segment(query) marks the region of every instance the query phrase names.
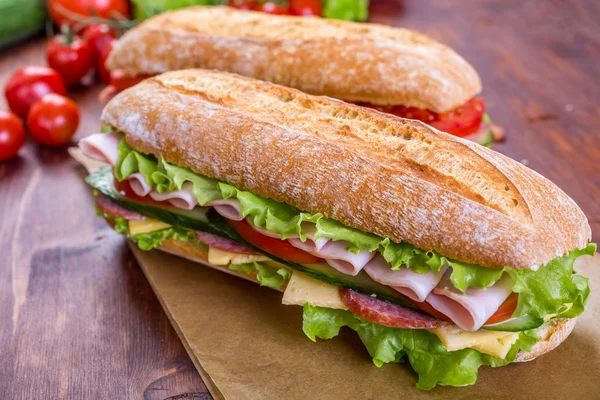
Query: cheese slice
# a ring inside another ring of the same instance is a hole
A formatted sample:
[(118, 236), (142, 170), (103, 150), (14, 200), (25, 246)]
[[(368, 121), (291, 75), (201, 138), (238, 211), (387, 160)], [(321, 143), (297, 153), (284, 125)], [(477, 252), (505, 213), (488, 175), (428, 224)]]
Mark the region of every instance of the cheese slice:
[(147, 233), (164, 229), (171, 227), (172, 226), (161, 221), (153, 219), (148, 219), (144, 220), (129, 220), (129, 230), (132, 235)]
[(519, 333), (481, 330), (473, 332), (462, 330), (455, 326), (449, 327), (430, 329), (429, 331), (437, 335), (448, 351), (455, 351), (467, 348), (471, 348), (481, 352), (495, 357), (504, 359), (512, 346), (518, 339)]
[(232, 264), (244, 264), (253, 262), (258, 261), (267, 261), (270, 259), (268, 257), (260, 255), (253, 255), (237, 253), (229, 252), (213, 247), (209, 247), (208, 254), (208, 263), (215, 265), (220, 265), (220, 266)]
[(294, 271), (289, 281), (283, 296), (282, 303), (286, 305), (297, 305), (302, 306), (307, 303), (313, 306), (325, 307), (335, 309), (342, 309), (346, 310), (347, 308), (341, 300), (337, 287), (315, 279), (298, 271)]

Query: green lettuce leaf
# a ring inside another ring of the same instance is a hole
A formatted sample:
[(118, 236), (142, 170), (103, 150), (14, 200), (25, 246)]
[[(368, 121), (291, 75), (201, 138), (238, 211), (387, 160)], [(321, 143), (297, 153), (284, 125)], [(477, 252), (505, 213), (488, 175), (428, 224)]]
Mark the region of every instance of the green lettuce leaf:
[(327, 18), (364, 22), (368, 17), (369, 0), (322, 0), (323, 10), (323, 16)]
[(194, 231), (188, 229), (175, 227), (168, 228), (150, 232), (133, 235), (128, 235), (138, 246), (142, 250), (151, 250), (159, 246), (165, 239), (171, 239), (186, 242), (191, 241), (197, 244), (201, 243), (197, 239)]
[(535, 318), (549, 320), (548, 315), (553, 315), (552, 319), (559, 317), (566, 317), (570, 318), (580, 315), (583, 311), (590, 292), (587, 278), (574, 274), (573, 267), (576, 258), (583, 255), (593, 255), (596, 250), (596, 244), (589, 243), (586, 248), (573, 251), (563, 257), (557, 257), (537, 271), (527, 270), (505, 270), (515, 280), (513, 291), (519, 294), (517, 307), (513, 316), (530, 316)]
[(239, 264), (232, 264), (228, 267), (230, 270), (242, 272), (249, 274), (253, 273), (257, 273), (257, 278), (261, 286), (267, 286), (275, 289), (279, 289), (291, 278), (291, 274), (287, 269), (276, 267), (259, 262), (251, 262), (253, 263)]
[(534, 330), (521, 332), (517, 341), (512, 347), (504, 360), (470, 349), (448, 352), (436, 335), (424, 330), (418, 330), (391, 328), (362, 320), (348, 311), (311, 306), (307, 304), (304, 308), (303, 319), (303, 331), (313, 342), (317, 338), (328, 339), (337, 335), (342, 327), (346, 326), (357, 332), (375, 364), (379, 367), (386, 363), (397, 363), (407, 359), (418, 376), (417, 388), (430, 389), (438, 385), (464, 386), (475, 384), (479, 367), (485, 365), (496, 367), (506, 365), (514, 360), (519, 350), (529, 351), (538, 340)]

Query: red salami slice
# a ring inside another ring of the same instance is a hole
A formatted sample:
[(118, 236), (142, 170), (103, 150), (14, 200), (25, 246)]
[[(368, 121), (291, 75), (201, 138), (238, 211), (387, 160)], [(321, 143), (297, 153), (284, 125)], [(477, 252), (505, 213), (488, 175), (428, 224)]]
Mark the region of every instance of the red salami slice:
[(439, 320), (420, 312), (416, 311), (363, 294), (347, 289), (340, 288), (339, 291), (342, 301), (351, 312), (357, 316), (365, 320), (389, 327), (411, 329), (425, 329), (442, 327), (452, 325), (448, 322)]
[(202, 242), (212, 247), (226, 251), (245, 254), (259, 255), (260, 254), (239, 243), (232, 240), (208, 233), (196, 231), (197, 238)]
[(101, 194), (96, 196), (96, 204), (101, 211), (114, 217), (121, 218), (128, 220), (144, 220), (147, 218), (142, 215), (128, 209), (114, 202), (107, 197)]

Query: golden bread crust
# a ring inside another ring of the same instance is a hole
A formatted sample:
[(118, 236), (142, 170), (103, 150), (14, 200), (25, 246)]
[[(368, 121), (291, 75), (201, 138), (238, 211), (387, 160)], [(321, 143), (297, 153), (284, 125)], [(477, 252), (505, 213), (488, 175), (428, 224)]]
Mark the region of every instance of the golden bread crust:
[(199, 6), (163, 13), (146, 21), (125, 34), (114, 47), (107, 61), (108, 70), (122, 69), (129, 76), (158, 74), (169, 71), (191, 68), (217, 69), (297, 88), (308, 93), (331, 96), (349, 101), (362, 101), (380, 105), (405, 105), (445, 112), (460, 106), (482, 91), (479, 75), (468, 63), (451, 49), (421, 34), (405, 29), (388, 27), (383, 25), (291, 16), (275, 16), (257, 12), (242, 11), (227, 7)]
[(127, 142), (136, 150), (165, 158), (169, 162), (230, 183), (239, 188), (315, 213), (319, 212), (346, 225), (399, 242), (406, 241), (421, 249), (435, 250), (452, 259), (490, 267), (528, 268), (543, 265), (555, 257), (585, 246), (592, 236), (586, 217), (573, 200), (550, 181), (515, 161), (484, 147), (438, 131), (417, 121), (407, 120), (324, 97), (311, 96), (293, 89), (217, 71), (189, 70), (168, 73), (147, 80), (119, 94), (104, 109), (101, 121), (125, 133)]

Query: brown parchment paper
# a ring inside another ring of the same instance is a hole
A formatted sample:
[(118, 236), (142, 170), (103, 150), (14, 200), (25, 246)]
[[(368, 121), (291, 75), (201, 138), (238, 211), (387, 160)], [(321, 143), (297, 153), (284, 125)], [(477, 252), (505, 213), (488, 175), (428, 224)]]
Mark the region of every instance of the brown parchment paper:
[(555, 350), (529, 363), (512, 364), (501, 368), (482, 367), (476, 385), (462, 388), (440, 387), (425, 392), (415, 388), (416, 376), (407, 365), (384, 365), (381, 369), (375, 366), (354, 331), (345, 330), (336, 338), (313, 343), (302, 332), (302, 307), (281, 305), (281, 293), (186, 260), (157, 251), (145, 252), (132, 245), (132, 250), (205, 382), (215, 399), (448, 399), (495, 398), (502, 399), (553, 399), (557, 398), (600, 399), (600, 255), (579, 258), (576, 268), (582, 274), (589, 277), (592, 291), (587, 310), (580, 318), (571, 336)]

